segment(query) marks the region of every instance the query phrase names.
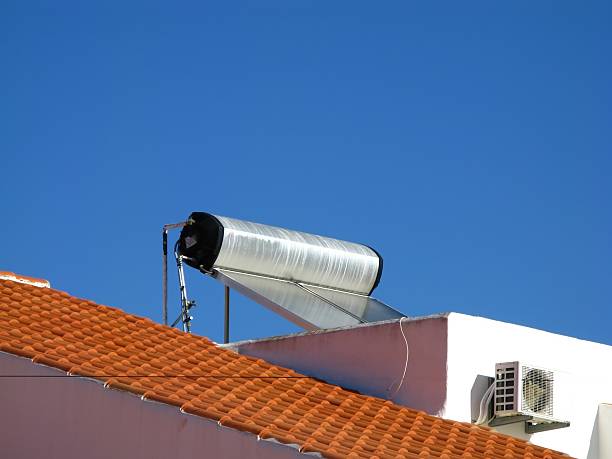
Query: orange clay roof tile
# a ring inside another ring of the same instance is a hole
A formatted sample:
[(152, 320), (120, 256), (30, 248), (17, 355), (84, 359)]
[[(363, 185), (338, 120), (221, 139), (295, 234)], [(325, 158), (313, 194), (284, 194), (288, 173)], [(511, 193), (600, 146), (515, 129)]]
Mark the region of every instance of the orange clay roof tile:
[(106, 387), (132, 392), (148, 399), (179, 407), (183, 412), (211, 419), (225, 426), (255, 434), (262, 438), (299, 446), (302, 452), (315, 452), (331, 458), (422, 458), (559, 459), (567, 456), (484, 428), (439, 418), (380, 399), (363, 395), (301, 375), (291, 370), (217, 347), (207, 338), (188, 334), (118, 310), (73, 297), (63, 292), (8, 280), (6, 275), (0, 282), (0, 350), (30, 359), (34, 362), (61, 369), (75, 376), (86, 376), (104, 381)]

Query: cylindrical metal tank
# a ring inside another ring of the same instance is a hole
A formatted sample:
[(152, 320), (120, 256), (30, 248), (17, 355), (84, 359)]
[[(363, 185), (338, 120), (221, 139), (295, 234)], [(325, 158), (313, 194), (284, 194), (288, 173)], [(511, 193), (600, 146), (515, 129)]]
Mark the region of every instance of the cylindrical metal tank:
[(207, 270), (214, 268), (226, 269), (362, 294), (369, 296), (379, 282), (383, 265), (381, 256), (371, 248), (364, 245), (306, 233), (200, 212), (195, 212), (190, 215), (187, 225), (182, 230), (179, 242), (179, 250), (190, 266)]

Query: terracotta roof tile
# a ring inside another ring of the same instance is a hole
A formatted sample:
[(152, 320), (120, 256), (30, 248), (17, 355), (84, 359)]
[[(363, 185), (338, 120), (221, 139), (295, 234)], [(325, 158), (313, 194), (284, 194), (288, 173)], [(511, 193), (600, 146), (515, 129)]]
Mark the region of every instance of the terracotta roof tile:
[(118, 310), (74, 297), (63, 292), (4, 279), (0, 281), (0, 350), (28, 358), (34, 362), (58, 368), (72, 375), (92, 377), (104, 381), (106, 387), (132, 392), (148, 399), (179, 407), (184, 412), (218, 421), (221, 425), (253, 433), (261, 438), (298, 445), (302, 452), (317, 452), (331, 458), (459, 458), (556, 459), (568, 456), (484, 428), (439, 418), (380, 399), (359, 394), (299, 374), (294, 371), (217, 347), (207, 338), (188, 334)]

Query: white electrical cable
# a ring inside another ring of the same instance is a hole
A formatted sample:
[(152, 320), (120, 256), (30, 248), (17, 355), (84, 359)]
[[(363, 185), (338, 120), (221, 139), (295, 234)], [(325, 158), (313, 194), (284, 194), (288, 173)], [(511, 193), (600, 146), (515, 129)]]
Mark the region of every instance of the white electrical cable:
[[(489, 417), (489, 410), (488, 408), (494, 395), (495, 383), (492, 383), (487, 389), (483, 395), (479, 407), (479, 416), (475, 423), (477, 425), (481, 425), (487, 422)], [(409, 345), (401, 322), (408, 317), (401, 317), (399, 323), (401, 333), (405, 343), (406, 355), (403, 373), (397, 388), (390, 394), (390, 398), (396, 395), (402, 386), (406, 376), (409, 358)], [(394, 383), (392, 383), (386, 391), (390, 390)]]
[(479, 410), (479, 414), (478, 418), (475, 423), (477, 425), (481, 425), (487, 422), (489, 415), (489, 410), (488, 408), (493, 396), (495, 387), (495, 383), (493, 383), (485, 392), (480, 402)]
[[(399, 323), (401, 333), (405, 343), (406, 355), (404, 368), (402, 376), (398, 386), (393, 393), (390, 394), (390, 398), (391, 397), (397, 394), (401, 387), (404, 381), (406, 375), (409, 357), (409, 348), (407, 339), (402, 326), (402, 321), (408, 318), (404, 316), (400, 318)], [(389, 391), (393, 385), (393, 382), (387, 390)]]

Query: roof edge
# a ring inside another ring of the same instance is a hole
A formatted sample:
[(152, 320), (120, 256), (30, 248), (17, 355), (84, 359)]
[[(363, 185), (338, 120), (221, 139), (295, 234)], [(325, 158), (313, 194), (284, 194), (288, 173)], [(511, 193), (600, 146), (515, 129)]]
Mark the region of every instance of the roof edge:
[(312, 330), (308, 330), (285, 335), (280, 335), (261, 338), (236, 341), (224, 344), (215, 343), (218, 347), (229, 349), (233, 349), (242, 345), (262, 342), (277, 341), (305, 336), (317, 335), (331, 333), (335, 333), (355, 329), (379, 326), (385, 325), (393, 323), (397, 323), (401, 320), (408, 322), (416, 322), (424, 320), (439, 319), (449, 318), (450, 312), (444, 312), (424, 316), (410, 317), (405, 317), (398, 319), (391, 319), (383, 321), (358, 324), (325, 329)]

